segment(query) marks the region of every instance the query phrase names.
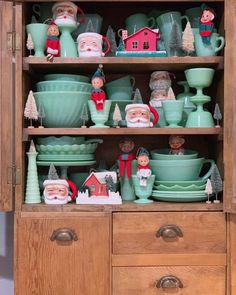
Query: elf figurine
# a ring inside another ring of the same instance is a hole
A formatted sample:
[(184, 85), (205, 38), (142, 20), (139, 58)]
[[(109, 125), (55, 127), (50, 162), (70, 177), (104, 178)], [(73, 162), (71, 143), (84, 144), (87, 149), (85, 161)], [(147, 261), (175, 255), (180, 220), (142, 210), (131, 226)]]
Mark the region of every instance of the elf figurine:
[(146, 148), (140, 147), (137, 152), (136, 158), (137, 158), (138, 165), (137, 170), (137, 177), (138, 177), (140, 182), (140, 186), (147, 186), (147, 182), (151, 175), (152, 174), (150, 165), (149, 164), (150, 159), (149, 158), (149, 153)]
[(171, 135), (169, 139), (169, 143), (170, 149), (169, 154), (176, 155), (182, 155), (184, 154), (184, 150), (183, 146), (185, 142), (185, 140), (183, 136), (177, 135)]
[(103, 66), (100, 64), (98, 68), (92, 77), (91, 81), (93, 88), (93, 89), (91, 93), (91, 101), (92, 99), (95, 104), (96, 108), (96, 110), (103, 110), (104, 108), (104, 104), (106, 97), (106, 95), (103, 89), (101, 89), (103, 86), (105, 82), (105, 76), (103, 70), (102, 71)]
[(210, 41), (211, 37), (214, 27), (214, 23), (212, 22), (215, 17), (215, 13), (213, 9), (212, 8), (204, 7), (203, 10), (200, 20), (199, 28), (199, 32), (202, 38), (202, 40), (205, 45), (209, 45), (211, 44)]
[(134, 148), (135, 144), (134, 143), (131, 139), (127, 138), (124, 139), (119, 142), (119, 147), (122, 152), (118, 159), (119, 161), (119, 173), (120, 177), (124, 177), (126, 172), (127, 177), (130, 178), (131, 178), (131, 174), (132, 168), (131, 164), (133, 159), (135, 159), (135, 155), (131, 153)]
[(53, 22), (51, 22), (48, 28), (47, 33), (48, 37), (46, 43), (47, 60), (49, 61), (53, 61), (54, 57), (59, 57), (60, 55), (60, 44), (58, 36), (59, 36), (59, 30), (57, 25)]

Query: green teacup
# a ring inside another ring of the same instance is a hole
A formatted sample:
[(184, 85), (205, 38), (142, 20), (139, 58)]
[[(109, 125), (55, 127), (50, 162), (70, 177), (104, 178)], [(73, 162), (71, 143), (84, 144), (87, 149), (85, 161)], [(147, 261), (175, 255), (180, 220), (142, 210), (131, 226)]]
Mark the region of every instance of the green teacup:
[(218, 33), (212, 33), (210, 41), (212, 43), (209, 45), (207, 45), (202, 42), (202, 36), (201, 38), (200, 34), (194, 34), (195, 48), (197, 57), (198, 56), (214, 56), (224, 47), (225, 41), (224, 37), (219, 35)]
[(47, 33), (48, 25), (46, 24), (38, 23), (34, 23), (32, 24), (28, 24), (26, 27), (26, 28), (28, 35), (30, 32), (33, 41), (35, 53), (34, 56), (39, 57), (43, 57), (45, 56), (44, 52), (47, 38)]
[[(150, 163), (152, 171), (156, 176), (156, 180), (161, 181), (184, 181), (197, 180), (199, 179), (204, 180), (210, 177), (214, 166), (214, 160), (207, 159), (201, 158), (196, 159), (178, 160), (150, 160)], [(206, 164), (209, 163), (210, 167), (207, 172), (203, 176), (199, 176), (203, 166)]]
[(169, 125), (167, 127), (172, 128), (176, 128), (183, 127), (177, 124), (181, 122), (183, 111), (184, 105), (184, 101), (172, 100), (166, 100), (162, 102), (162, 106), (164, 111), (165, 118)]
[(110, 87), (106, 88), (107, 95), (110, 100), (131, 100), (133, 92), (133, 88), (132, 87), (114, 86), (115, 87)]
[(133, 76), (127, 75), (125, 76), (124, 76), (115, 80), (111, 81), (107, 83), (106, 84), (105, 86), (107, 89), (111, 87), (119, 87), (117, 86), (124, 87), (134, 87), (135, 83), (135, 78)]
[(147, 203), (151, 203), (154, 201), (152, 200), (147, 199), (151, 196), (155, 179), (155, 175), (151, 175), (147, 181), (147, 185), (146, 186), (142, 186), (140, 185), (140, 181), (137, 175), (132, 175), (132, 181), (135, 193), (135, 195), (139, 198), (138, 200), (134, 200), (135, 203), (143, 204)]

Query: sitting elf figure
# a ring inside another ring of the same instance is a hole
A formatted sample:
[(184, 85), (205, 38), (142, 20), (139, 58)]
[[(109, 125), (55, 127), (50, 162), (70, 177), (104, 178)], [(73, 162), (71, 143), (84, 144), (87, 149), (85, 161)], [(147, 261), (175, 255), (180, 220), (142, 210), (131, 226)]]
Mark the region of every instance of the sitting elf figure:
[(103, 89), (102, 88), (105, 82), (105, 77), (104, 73), (102, 69), (103, 66), (101, 65), (100, 64), (98, 68), (92, 77), (91, 81), (93, 88), (92, 92), (91, 93), (91, 101), (92, 99), (95, 104), (96, 108), (96, 110), (103, 110), (104, 108), (104, 104), (106, 97), (106, 95)]
[(207, 45), (207, 46), (211, 45), (210, 40), (211, 40), (211, 36), (214, 29), (214, 23), (212, 22), (215, 17), (215, 13), (213, 9), (208, 7), (204, 7), (200, 19), (199, 28), (199, 32), (202, 38), (203, 44)]

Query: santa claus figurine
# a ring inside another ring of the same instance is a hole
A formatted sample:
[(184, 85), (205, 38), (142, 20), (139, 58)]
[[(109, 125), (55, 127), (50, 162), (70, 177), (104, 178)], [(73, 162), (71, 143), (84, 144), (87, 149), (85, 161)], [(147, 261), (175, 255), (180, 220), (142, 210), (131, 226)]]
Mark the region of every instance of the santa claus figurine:
[(137, 158), (138, 165), (137, 170), (137, 177), (138, 177), (140, 182), (140, 186), (147, 186), (147, 182), (150, 177), (152, 173), (151, 168), (149, 164), (150, 159), (149, 158), (149, 152), (144, 147), (140, 147), (137, 152), (136, 158)]
[(91, 81), (93, 88), (92, 92), (91, 93), (91, 101), (92, 99), (95, 104), (96, 108), (96, 110), (103, 110), (104, 108), (104, 104), (106, 97), (106, 95), (103, 89), (102, 88), (105, 82), (105, 77), (104, 73), (102, 69), (103, 65), (99, 65), (98, 69), (97, 69), (92, 78)]
[[(62, 205), (66, 204), (75, 198), (77, 194), (77, 190), (76, 186), (72, 181), (64, 179), (59, 179), (55, 168), (53, 164), (51, 164), (49, 171), (49, 179), (48, 179), (43, 182), (44, 189), (43, 194), (45, 203), (48, 204), (58, 204)], [(69, 188), (72, 192), (71, 196), (69, 193)]]
[(59, 57), (60, 55), (60, 42), (58, 37), (60, 33), (59, 32), (58, 26), (54, 23), (56, 22), (51, 22), (48, 28), (47, 33), (48, 37), (46, 42), (47, 60), (52, 61), (53, 61), (54, 57)]
[(213, 9), (211, 8), (205, 7), (203, 10), (200, 20), (199, 28), (199, 32), (202, 38), (202, 42), (206, 45), (211, 45), (210, 40), (211, 40), (211, 36), (214, 28), (214, 23), (212, 22), (215, 17), (215, 13)]

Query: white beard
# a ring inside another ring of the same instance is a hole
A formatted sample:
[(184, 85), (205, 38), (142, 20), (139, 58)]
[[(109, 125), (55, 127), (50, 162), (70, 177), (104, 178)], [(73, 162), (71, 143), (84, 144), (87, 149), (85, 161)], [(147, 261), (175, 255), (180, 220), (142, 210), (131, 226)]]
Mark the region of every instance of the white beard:
[(147, 127), (151, 127), (150, 122), (130, 122), (126, 120), (127, 122), (127, 127), (140, 127), (138, 128)]
[(75, 20), (67, 16), (65, 19), (64, 16), (62, 17), (58, 17), (55, 19), (55, 23), (58, 25), (65, 25), (63, 24), (75, 25), (77, 24)]
[(44, 195), (44, 200), (46, 204), (59, 204), (63, 205), (69, 203), (67, 202), (71, 200), (72, 199), (68, 196), (67, 196), (63, 198), (58, 199), (57, 197), (56, 199), (52, 196), (51, 195), (49, 199), (48, 197)]
[(79, 57), (101, 57), (102, 55), (100, 51), (96, 51), (92, 50), (88, 51), (86, 50), (80, 51), (80, 49), (78, 49), (79, 55)]

